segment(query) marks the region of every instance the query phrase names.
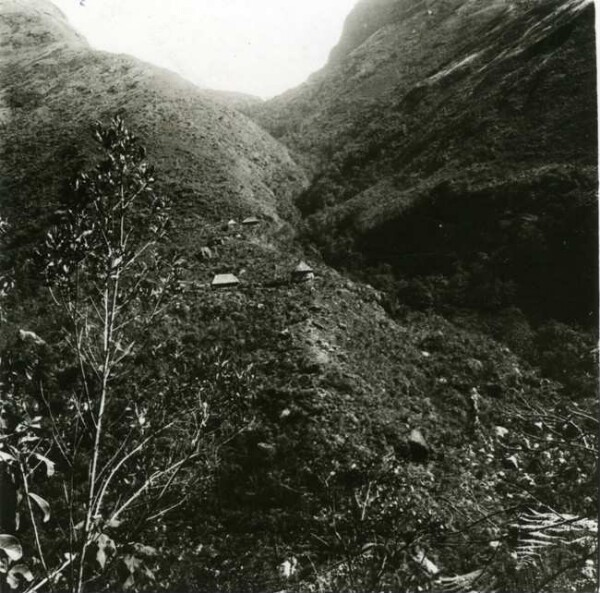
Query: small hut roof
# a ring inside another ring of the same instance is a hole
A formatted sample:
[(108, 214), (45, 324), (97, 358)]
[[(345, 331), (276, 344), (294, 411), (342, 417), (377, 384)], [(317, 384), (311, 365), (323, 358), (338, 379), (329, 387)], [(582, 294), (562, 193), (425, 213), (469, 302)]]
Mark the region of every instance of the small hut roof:
[(294, 270), (294, 273), (306, 273), (313, 272), (313, 270), (306, 262), (302, 260), (296, 267)]
[(231, 286), (239, 284), (239, 279), (235, 275), (231, 274), (218, 274), (214, 276), (211, 286), (216, 287)]
[(251, 216), (242, 220), (242, 224), (245, 225), (250, 225), (259, 224), (260, 222), (261, 221), (257, 218), (253, 216)]

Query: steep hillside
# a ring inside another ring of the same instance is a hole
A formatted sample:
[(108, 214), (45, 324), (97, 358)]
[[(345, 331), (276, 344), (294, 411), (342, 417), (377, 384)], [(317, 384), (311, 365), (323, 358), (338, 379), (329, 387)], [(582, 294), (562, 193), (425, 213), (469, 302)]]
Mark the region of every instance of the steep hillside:
[[(576, 478), (573, 467), (590, 462), (593, 450), (575, 449), (563, 434), (561, 415), (588, 409), (595, 397), (591, 341), (578, 344), (548, 328), (535, 337), (513, 320), (497, 320), (505, 332), (510, 326), (521, 346), (546, 357), (554, 370), (572, 368), (572, 385), (549, 380), (503, 344), (474, 329), (465, 330), (437, 315), (410, 313), (395, 322), (382, 306), (383, 295), (369, 286), (351, 281), (311, 257), (316, 276), (313, 282), (295, 284), (289, 274), (302, 255), (300, 249), (278, 250), (277, 226), (269, 222), (253, 228), (204, 224), (198, 229), (211, 255), (189, 260), (184, 306), (173, 318), (170, 338), (157, 351), (179, 353), (164, 372), (173, 377), (187, 372), (202, 379), (203, 393), (216, 393), (209, 401), (215, 426), (223, 422), (239, 429), (219, 452), (219, 466), (182, 511), (172, 514), (169, 530), (158, 537), (165, 555), (157, 562), (171, 591), (306, 591), (319, 587), (325, 591), (401, 591), (420, 588), (438, 593), (435, 575), (419, 569), (418, 550), (426, 550), (446, 575), (473, 570), (482, 564), (499, 562), (506, 574), (495, 582), (499, 591), (527, 590), (526, 570), (514, 582), (511, 563), (488, 551), (487, 540), (505, 537), (502, 524), (525, 499), (537, 505), (560, 504), (565, 511), (595, 516), (596, 488), (592, 472), (584, 464)], [(544, 416), (539, 405), (555, 411), (554, 431), (540, 458), (535, 424)], [(208, 286), (214, 273), (233, 272), (241, 280), (238, 289), (215, 291)], [(292, 580), (281, 573), (281, 565), (295, 558), (299, 564)], [(477, 520), (497, 511), (501, 517), (495, 528)], [(566, 350), (578, 360), (579, 368), (556, 355)], [(561, 584), (577, 583), (578, 576), (571, 570)], [(514, 452), (522, 472), (505, 460)], [(558, 452), (565, 451), (566, 460), (553, 467)], [(423, 436), (422, 446), (414, 443), (415, 429)]]
[(327, 66), (301, 86), (254, 109), (255, 118), (276, 137), (283, 141), (312, 172), (312, 185), (297, 203), (311, 219), (312, 234), (332, 260), (345, 266), (388, 263), (398, 278), (418, 277), (429, 286), (436, 275), (475, 288), (472, 278), (484, 257), (493, 288), (478, 305), (496, 301), (521, 306), (532, 314), (587, 321), (596, 309), (596, 114), (594, 6), (587, 0), (500, 1), (464, 0), (361, 0), (347, 20), (344, 33)]
[(125, 116), (160, 164), (162, 189), (174, 198), (178, 223), (197, 214), (215, 219), (252, 214), (291, 220), (295, 214), (290, 199), (302, 187), (304, 176), (282, 146), (247, 118), (215, 101), (176, 75), (124, 55), (115, 55), (94, 51), (68, 26), (63, 16), (51, 3), (40, 0), (1, 0), (0, 5), (1, 48), (0, 62), (2, 136), (0, 140), (0, 203), (10, 216), (39, 221), (57, 201), (72, 176), (89, 154), (90, 124), (97, 119), (105, 119), (119, 112)]

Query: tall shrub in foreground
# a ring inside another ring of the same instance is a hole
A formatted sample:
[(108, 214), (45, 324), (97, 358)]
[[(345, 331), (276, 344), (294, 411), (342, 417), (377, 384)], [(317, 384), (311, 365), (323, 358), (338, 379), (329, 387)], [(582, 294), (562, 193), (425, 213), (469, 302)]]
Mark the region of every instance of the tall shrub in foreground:
[[(201, 436), (209, 412), (189, 381), (179, 391), (176, 379), (156, 370), (161, 364), (160, 326), (177, 296), (177, 264), (165, 256), (163, 248), (169, 225), (168, 203), (156, 193), (154, 171), (146, 162), (144, 149), (117, 116), (108, 127), (97, 124), (93, 136), (103, 155), (98, 165), (77, 177), (72, 201), (60, 213), (60, 223), (48, 233), (43, 251), (46, 281), (51, 297), (52, 328), (42, 337), (29, 331), (21, 332), (22, 348), (3, 363), (3, 399), (14, 403), (16, 423), (2, 434), (2, 461), (9, 464), (22, 497), (22, 542), (12, 539), (1, 569), (10, 576), (11, 587), (29, 582), (28, 590), (100, 590), (118, 583), (132, 589), (153, 580), (152, 563), (159, 551), (139, 540), (168, 511), (184, 503), (191, 481), (187, 468), (201, 455)], [(135, 364), (145, 348), (156, 352), (157, 366)], [(180, 403), (175, 407), (171, 402), (176, 395)]]

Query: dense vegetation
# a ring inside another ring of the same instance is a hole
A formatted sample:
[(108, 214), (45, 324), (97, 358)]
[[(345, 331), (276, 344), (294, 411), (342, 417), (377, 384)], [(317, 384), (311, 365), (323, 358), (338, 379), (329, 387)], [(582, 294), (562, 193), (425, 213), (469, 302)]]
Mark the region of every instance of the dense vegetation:
[[(593, 469), (596, 455), (595, 385), (591, 347), (555, 324), (532, 336), (513, 319), (497, 320), (499, 331), (514, 330), (512, 338), (536, 342), (537, 362), (555, 373), (569, 365), (569, 382), (549, 378), (476, 329), (466, 331), (433, 313), (404, 312), (403, 322), (393, 321), (381, 307), (382, 293), (351, 282), (320, 265), (315, 284), (290, 284), (288, 274), (301, 252), (274, 250), (280, 232), (272, 222), (250, 228), (204, 224), (201, 244), (182, 259), (169, 247), (166, 203), (153, 192), (154, 173), (119, 120), (110, 128), (97, 128), (105, 159), (93, 170), (80, 174), (74, 195), (64, 203), (60, 220), (40, 246), (38, 263), (48, 279), (48, 296), (24, 301), (17, 285), (5, 295), (2, 382), (5, 425), (2, 451), (4, 467), (23, 494), (18, 540), (0, 540), (12, 562), (2, 564), (10, 581), (63, 590), (139, 590), (254, 591), (282, 588), (330, 591), (469, 590), (477, 580), (484, 590), (589, 590), (594, 580), (596, 477)], [(215, 272), (232, 271), (242, 277), (242, 288), (232, 292), (210, 291), (206, 283)], [(97, 458), (100, 471), (96, 479), (87, 460)], [(129, 229), (142, 231), (125, 244)], [(167, 280), (178, 269), (172, 288)]]
[(297, 200), (308, 221), (309, 238), (320, 246), (328, 261), (351, 270), (385, 265), (398, 284), (394, 292), (403, 300), (472, 307), (517, 306), (536, 319), (550, 317), (592, 328), (597, 325), (596, 197), (597, 164), (594, 5), (589, 2), (542, 1), (506, 3), (451, 0), (435, 3), (394, 0), (362, 0), (348, 18), (345, 31), (327, 66), (303, 85), (248, 111), (276, 137), (282, 140), (312, 172), (312, 184)]
[[(432, 593), (594, 591), (597, 587), (597, 352), (594, 334), (596, 210), (589, 82), (594, 69), (575, 47), (591, 43), (590, 8), (583, 3), (517, 2), (512, 12), (497, 3), (480, 12), (478, 3), (381, 1), (360, 2), (328, 67), (304, 88), (260, 106), (243, 97), (226, 97), (282, 137), (313, 179), (303, 194), (304, 174), (279, 144), (247, 119), (170, 75), (126, 58), (93, 53), (43, 1), (8, 0), (0, 9), (0, 26), (10, 33), (0, 61), (8, 105), (2, 120), (0, 208), (0, 584), (24, 591), (371, 592), (428, 591)], [(464, 76), (434, 77), (483, 39), (490, 47)], [(211, 290), (210, 281), (218, 273), (234, 273), (241, 282), (234, 290)], [(316, 270), (313, 282), (293, 282), (289, 274), (302, 259)], [(519, 118), (497, 102), (499, 89)], [(291, 200), (294, 196), (307, 219), (303, 226)], [(397, 85), (399, 66), (412, 90)], [(532, 31), (520, 41), (536, 18), (547, 26)], [(256, 225), (239, 224), (250, 213), (259, 217)], [(422, 73), (435, 79), (418, 91)], [(102, 117), (89, 136), (87, 122)], [(552, 91), (553, 105), (538, 102)]]

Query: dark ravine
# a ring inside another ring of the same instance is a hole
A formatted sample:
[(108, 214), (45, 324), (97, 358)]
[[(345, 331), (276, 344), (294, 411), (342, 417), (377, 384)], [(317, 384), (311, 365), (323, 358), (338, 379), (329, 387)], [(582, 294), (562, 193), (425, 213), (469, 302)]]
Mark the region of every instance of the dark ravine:
[[(399, 0), (361, 0), (347, 20), (344, 33), (327, 66), (301, 86), (248, 111), (311, 171), (311, 186), (297, 202), (309, 220), (314, 238), (333, 262), (352, 268), (355, 260), (373, 267), (385, 261), (399, 278), (444, 276), (460, 282), (458, 266), (470, 275), (478, 265), (473, 258), (484, 252), (497, 279), (510, 285), (505, 302), (519, 306), (536, 316), (561, 318), (594, 326), (597, 311), (596, 210), (597, 148), (594, 7), (592, 2), (563, 0), (525, 2), (462, 0), (435, 2)], [(538, 236), (537, 252), (531, 251), (533, 235)], [(430, 253), (444, 254), (441, 261)]]

